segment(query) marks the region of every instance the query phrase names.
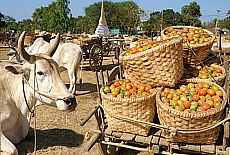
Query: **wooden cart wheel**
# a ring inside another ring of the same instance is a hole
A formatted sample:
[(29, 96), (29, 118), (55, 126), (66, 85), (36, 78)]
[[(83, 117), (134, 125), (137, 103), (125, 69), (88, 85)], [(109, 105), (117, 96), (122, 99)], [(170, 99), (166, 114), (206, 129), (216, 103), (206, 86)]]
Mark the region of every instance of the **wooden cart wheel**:
[(103, 59), (103, 55), (102, 48), (99, 44), (95, 44), (91, 47), (90, 52), (89, 61), (90, 67), (92, 70), (93, 71), (98, 70), (98, 68), (102, 65)]
[(110, 47), (109, 43), (104, 43), (103, 46), (103, 56), (108, 56), (110, 52)]
[(122, 48), (125, 52), (126, 51), (130, 50), (130, 44), (124, 43), (122, 43)]
[(110, 146), (106, 144), (98, 143), (99, 147), (100, 150), (103, 155), (118, 155), (120, 153), (121, 149), (121, 148), (113, 146)]

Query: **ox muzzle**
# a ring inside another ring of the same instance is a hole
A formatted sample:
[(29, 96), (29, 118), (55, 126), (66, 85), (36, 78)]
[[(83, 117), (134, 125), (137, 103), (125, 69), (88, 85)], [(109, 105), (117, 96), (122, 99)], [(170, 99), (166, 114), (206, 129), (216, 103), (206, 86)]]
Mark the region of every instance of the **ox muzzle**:
[(74, 111), (77, 105), (75, 96), (71, 95), (72, 96), (65, 97), (63, 100), (68, 106), (69, 111)]

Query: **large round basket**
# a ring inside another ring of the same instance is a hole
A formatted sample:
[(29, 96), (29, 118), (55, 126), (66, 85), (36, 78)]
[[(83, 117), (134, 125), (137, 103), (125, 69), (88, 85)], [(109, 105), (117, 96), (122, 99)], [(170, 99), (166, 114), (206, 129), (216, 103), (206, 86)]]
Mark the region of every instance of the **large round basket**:
[[(199, 62), (198, 57), (202, 62), (209, 54), (211, 49), (214, 42), (215, 38), (214, 34), (210, 31), (206, 29), (203, 29), (205, 32), (212, 36), (211, 40), (202, 44), (187, 44), (185, 41), (183, 44), (183, 51), (184, 64), (186, 65), (195, 66), (200, 64), (200, 60)], [(198, 27), (188, 26), (170, 26), (161, 31), (161, 35), (163, 39), (169, 38), (165, 35), (165, 31), (171, 28), (173, 29), (182, 30), (184, 28), (193, 28), (198, 29)], [(193, 52), (194, 50), (194, 54)]]
[(115, 131), (126, 132), (140, 135), (147, 136), (149, 132), (151, 127), (145, 124), (130, 121), (130, 120), (124, 118), (129, 118), (140, 121), (149, 122), (153, 122), (156, 112), (156, 94), (158, 89), (153, 93), (148, 96), (136, 98), (118, 98), (106, 96), (106, 95), (103, 91), (103, 86), (100, 90), (101, 95), (102, 99), (102, 104), (108, 124), (108, 129)]
[(146, 85), (148, 84), (154, 86), (173, 86), (179, 82), (184, 73), (182, 44), (182, 39), (177, 37), (178, 38), (173, 38), (168, 42), (164, 44), (145, 51), (127, 56), (125, 56), (125, 53), (121, 53), (120, 57), (119, 57), (124, 66), (126, 75), (125, 76), (131, 80), (133, 82)]
[[(205, 81), (203, 82), (208, 81), (216, 83), (221, 86), (223, 85), (226, 75), (226, 72), (224, 68), (220, 66), (215, 64), (211, 64), (210, 66), (216, 68), (221, 68), (222, 72), (222, 75), (220, 76), (214, 77), (214, 80), (213, 78), (209, 79), (211, 78), (207, 79), (199, 79), (201, 81)], [(192, 78), (190, 79), (195, 80), (199, 78)]]
[[(196, 144), (214, 144), (218, 138), (219, 133), (220, 129), (220, 125), (213, 128), (210, 127), (212, 127), (219, 122), (223, 118), (223, 114), (226, 103), (227, 97), (227, 95), (223, 88), (216, 84), (212, 82), (204, 81), (197, 79), (193, 79), (195, 80), (188, 79), (187, 82), (197, 83), (200, 82), (218, 86), (219, 88), (223, 93), (223, 101), (220, 106), (217, 107), (203, 112), (193, 112), (189, 113), (183, 112), (173, 109), (166, 105), (161, 102), (160, 97), (160, 90), (158, 94), (157, 92), (156, 98), (156, 102), (158, 115), (160, 122), (161, 125), (166, 125), (164, 126), (172, 127), (179, 131), (179, 130), (190, 131), (188, 134), (188, 132), (182, 133), (177, 132), (173, 134), (167, 130), (164, 130), (164, 134), (166, 138), (169, 142), (178, 142)], [(193, 132), (194, 129), (198, 129), (198, 132)], [(206, 130), (201, 130), (205, 128)]]

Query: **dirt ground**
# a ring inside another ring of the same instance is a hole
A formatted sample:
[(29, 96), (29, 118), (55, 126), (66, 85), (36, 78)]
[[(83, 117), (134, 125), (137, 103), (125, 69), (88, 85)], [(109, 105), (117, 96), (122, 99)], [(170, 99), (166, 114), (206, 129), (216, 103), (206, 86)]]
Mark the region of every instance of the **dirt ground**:
[[(96, 125), (96, 121), (93, 116), (84, 126), (80, 126), (80, 122), (86, 115), (90, 111), (95, 107), (96, 103), (97, 96), (96, 83), (95, 73), (90, 70), (89, 66), (88, 61), (84, 61), (83, 70), (82, 74), (83, 80), (82, 88), (78, 91), (76, 91), (76, 97), (78, 105), (75, 111), (67, 115), (65, 115), (60, 111), (56, 108), (45, 105), (38, 106), (36, 109), (35, 117), (32, 117), (30, 126), (31, 128), (28, 135), (25, 140), (21, 141), (21, 143), (16, 145), (20, 155), (29, 155), (34, 154), (35, 139), (34, 133), (36, 133), (36, 154), (39, 155), (99, 155), (101, 154), (99, 148), (97, 144), (88, 152), (83, 151), (83, 147), (86, 142), (84, 137), (85, 133), (91, 129)], [(105, 57), (105, 60), (103, 62), (103, 68), (110, 69), (115, 65), (112, 64), (118, 62), (112, 57)], [(10, 49), (6, 48), (0, 48), (0, 61), (8, 58), (6, 54)], [(67, 71), (65, 71), (60, 74), (67, 87), (69, 82)], [(131, 154), (129, 155), (137, 154), (137, 152), (125, 150), (120, 153), (124, 155)], [(79, 88), (79, 85), (76, 86)]]

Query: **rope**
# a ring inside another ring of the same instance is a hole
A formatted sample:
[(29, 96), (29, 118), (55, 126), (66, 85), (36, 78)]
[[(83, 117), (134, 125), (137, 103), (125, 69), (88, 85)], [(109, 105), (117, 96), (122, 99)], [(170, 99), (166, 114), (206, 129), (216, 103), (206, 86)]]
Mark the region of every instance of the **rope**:
[(187, 134), (203, 132), (214, 128), (224, 123), (225, 122), (230, 120), (230, 116), (229, 116), (223, 120), (218, 122), (218, 123), (210, 127), (207, 127), (199, 129), (177, 129), (174, 127), (170, 127), (169, 125), (169, 127), (153, 123), (142, 121), (127, 117), (122, 116), (118, 116), (111, 113), (106, 110), (100, 105), (100, 106), (106, 113), (107, 114), (114, 118), (121, 120), (127, 121), (130, 122), (142, 124), (146, 124), (146, 125), (160, 129), (164, 129), (169, 131), (172, 135), (172, 136), (176, 134), (177, 133), (187, 133)]
[[(192, 52), (195, 57), (196, 57), (199, 62), (200, 60), (200, 62), (204, 68), (205, 65), (204, 64), (201, 60), (196, 54), (193, 49), (186, 41), (186, 40), (183, 39), (184, 42), (185, 40), (185, 43)], [(205, 66), (205, 68), (205, 69), (211, 77), (212, 79), (212, 81), (217, 82), (213, 76), (208, 70)]]
[(34, 86), (33, 88), (29, 83), (27, 79), (26, 80), (24, 73), (23, 76), (26, 82), (32, 89), (33, 90), (40, 95), (48, 98), (56, 101), (57, 100), (64, 100), (65, 98), (54, 97), (54, 96), (48, 94), (42, 93), (37, 90), (36, 91)]
[[(35, 105), (36, 103), (34, 103), (34, 140), (35, 138), (34, 143), (34, 155), (36, 155), (36, 149), (37, 143), (37, 139), (36, 136), (37, 138), (36, 133), (36, 106)], [(36, 74), (35, 76), (36, 72), (36, 64), (35, 62), (34, 69), (34, 88), (35, 88), (35, 84)], [(34, 90), (34, 97), (35, 95), (35, 89)], [(35, 100), (33, 101), (35, 102)]]

